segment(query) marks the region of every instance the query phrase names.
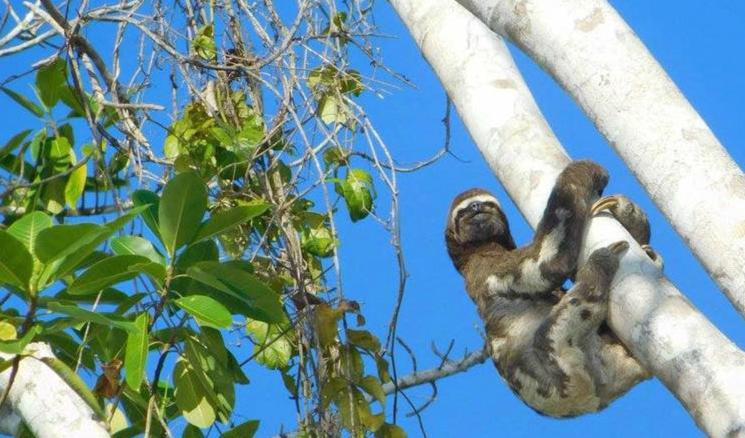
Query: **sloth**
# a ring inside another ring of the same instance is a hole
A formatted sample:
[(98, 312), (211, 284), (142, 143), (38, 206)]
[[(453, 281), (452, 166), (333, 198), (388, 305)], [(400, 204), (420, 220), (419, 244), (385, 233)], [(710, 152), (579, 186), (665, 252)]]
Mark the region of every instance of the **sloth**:
[[(515, 394), (530, 407), (541, 414), (558, 418), (572, 417), (601, 410), (632, 387), (650, 376), (606, 325), (609, 287), (629, 243), (621, 241), (594, 251), (584, 265), (578, 268), (578, 258), (585, 229), (592, 215), (607, 212), (614, 215), (644, 246), (649, 244), (649, 224), (643, 211), (625, 197), (616, 196), (599, 200), (608, 181), (608, 174), (601, 166), (589, 161), (574, 161), (563, 170), (554, 186), (532, 243), (518, 249), (511, 235), (507, 219), (495, 197), (483, 189), (472, 189), (456, 197), (451, 208), (445, 235), (448, 252), (456, 268), (464, 278), (468, 294), (474, 302), (485, 325), (488, 350), (497, 370)], [(566, 293), (562, 287), (568, 279), (573, 279), (573, 287)], [(647, 245), (647, 253), (660, 260)]]

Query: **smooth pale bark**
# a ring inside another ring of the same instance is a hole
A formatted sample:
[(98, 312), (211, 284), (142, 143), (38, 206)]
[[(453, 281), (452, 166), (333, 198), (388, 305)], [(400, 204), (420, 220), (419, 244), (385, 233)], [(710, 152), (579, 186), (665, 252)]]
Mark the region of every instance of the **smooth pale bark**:
[[(569, 159), (538, 109), (502, 40), (455, 2), (450, 0), (391, 0), (428, 61), (445, 87), (476, 144), (493, 170), (530, 223), (535, 226), (539, 220), (555, 179)], [(635, 354), (681, 401), (703, 430), (714, 436), (745, 433), (745, 355), (688, 302), (651, 262), (620, 224), (606, 216), (592, 219), (584, 244), (583, 259), (594, 249), (622, 239), (630, 242), (631, 246), (614, 281), (611, 294), (610, 325)]]
[[(12, 411), (0, 410), (4, 417), (0, 422), (5, 432), (7, 428), (18, 427), (18, 420), (16, 416), (21, 418), (37, 438), (78, 437), (93, 438), (110, 436), (103, 424), (96, 421), (94, 413), (72, 388), (49, 367), (38, 359), (54, 357), (49, 345), (41, 343), (31, 343), (25, 350), (34, 357), (24, 357), (19, 364), (18, 371), (7, 399)], [(4, 392), (8, 385), (11, 369), (9, 368), (0, 374), (0, 392)], [(13, 355), (1, 353), (0, 358), (11, 361)], [(9, 418), (4, 414), (12, 414)]]
[(494, 30), (515, 42), (555, 78), (575, 99), (628, 165), (647, 191), (741, 314), (745, 315), (745, 176), (702, 119), (631, 29), (612, 7), (604, 0), (458, 0)]

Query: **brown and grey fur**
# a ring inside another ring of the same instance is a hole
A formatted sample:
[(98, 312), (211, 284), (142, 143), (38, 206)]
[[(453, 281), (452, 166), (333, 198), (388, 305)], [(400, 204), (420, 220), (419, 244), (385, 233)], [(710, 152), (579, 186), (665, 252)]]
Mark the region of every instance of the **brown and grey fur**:
[[(528, 405), (540, 413), (555, 417), (569, 417), (599, 410), (649, 376), (606, 326), (608, 289), (621, 257), (628, 246), (624, 241), (595, 251), (586, 264), (577, 271), (577, 261), (583, 236), (593, 203), (599, 198), (608, 181), (608, 176), (604, 169), (590, 161), (578, 161), (570, 164), (560, 175), (554, 187), (532, 243), (517, 249), (510, 233), (507, 220), (496, 199), (483, 189), (473, 189), (460, 195), (453, 201), (446, 231), (446, 244), (453, 263), (465, 279), (468, 294), (475, 303), (485, 324), (491, 356), (498, 370), (514, 392)], [(561, 290), (562, 284), (576, 273), (576, 281), (568, 294)]]

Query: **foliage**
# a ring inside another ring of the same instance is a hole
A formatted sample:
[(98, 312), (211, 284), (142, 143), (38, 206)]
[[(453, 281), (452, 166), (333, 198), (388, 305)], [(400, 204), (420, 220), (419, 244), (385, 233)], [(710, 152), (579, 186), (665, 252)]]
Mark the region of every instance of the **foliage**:
[[(334, 222), (347, 215), (355, 223), (376, 214), (375, 172), (384, 168), (354, 150), (373, 129), (356, 100), (370, 90), (361, 72), (350, 67), (352, 44), (369, 57), (370, 8), (354, 0), (343, 13), (336, 1), (301, 2), (292, 33), (269, 1), (259, 15), (271, 18), (264, 26), (240, 3), (217, 11), (209, 2), (192, 11), (175, 8), (181, 19), (164, 23), (162, 11), (134, 14), (137, 1), (118, 12), (95, 4), (80, 23), (121, 23), (123, 15), (148, 48), (176, 66), (170, 76), (158, 76), (152, 64), (140, 60), (138, 71), (146, 80), (128, 87), (100, 65), (96, 44), (66, 41), (80, 50), (58, 52), (39, 65), (29, 89), (6, 81), (0, 89), (11, 103), (39, 120), (34, 128), (2, 135), (9, 138), (0, 148), (0, 248), (0, 287), (7, 292), (0, 310), (0, 351), (19, 355), (30, 341), (49, 342), (60, 360), (49, 364), (108, 422), (116, 436), (163, 435), (166, 427), (187, 423), (184, 437), (219, 431), (225, 436), (252, 436), (261, 424), (236, 404), (236, 386), (249, 384), (245, 365), (254, 362), (276, 373), (297, 405), (300, 436), (324, 436), (346, 430), (350, 435), (404, 436), (387, 416), (384, 384), (391, 382), (387, 353), (376, 336), (366, 330), (358, 303), (344, 298), (333, 273), (340, 241)], [(173, 120), (157, 114), (156, 105), (139, 104), (169, 82), (172, 86)], [(169, 40), (176, 35), (190, 35), (185, 53)], [(118, 42), (113, 51), (115, 61), (130, 43)], [(246, 340), (254, 346), (248, 353), (237, 346)], [(346, 320), (351, 314), (359, 324), (352, 330)], [(253, 29), (242, 29), (239, 22), (252, 22)], [(248, 40), (259, 34), (260, 44)]]

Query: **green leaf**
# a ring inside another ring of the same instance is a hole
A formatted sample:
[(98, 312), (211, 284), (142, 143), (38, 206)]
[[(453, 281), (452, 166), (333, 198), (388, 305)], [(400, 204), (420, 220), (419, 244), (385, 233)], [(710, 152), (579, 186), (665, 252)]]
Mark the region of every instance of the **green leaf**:
[(141, 269), (138, 269), (138, 265), (149, 263), (149, 259), (145, 257), (137, 255), (115, 255), (96, 263), (71, 283), (68, 289), (68, 293), (72, 295), (79, 295), (98, 292), (103, 289), (113, 285), (136, 277), (141, 273)]
[(83, 106), (76, 90), (69, 86), (58, 90), (60, 100), (67, 106), (72, 110), (68, 117), (83, 117), (85, 114), (85, 110)]
[(340, 92), (344, 94), (351, 93), (356, 96), (359, 96), (365, 89), (361, 76), (359, 72), (355, 70), (348, 70), (342, 77), (339, 82), (340, 88)]
[(35, 254), (35, 242), (39, 232), (52, 226), (53, 222), (52, 218), (43, 212), (35, 211), (23, 216), (12, 224), (7, 231), (16, 238), (23, 243), (26, 248), (30, 251), (32, 255)]
[[(83, 236), (79, 239), (72, 239), (67, 247), (59, 248), (59, 245), (53, 245), (62, 252), (54, 254), (55, 259), (65, 257), (59, 264), (50, 265), (49, 271), (44, 274), (48, 277), (55, 275), (60, 277), (65, 275), (75, 269), (80, 269), (80, 264), (86, 260), (94, 251), (99, 246), (111, 236), (135, 217), (143, 211), (146, 207), (134, 207), (118, 218), (101, 227), (98, 227), (98, 233), (94, 230), (90, 230)], [(49, 245), (54, 237), (64, 240), (68, 240), (64, 233), (57, 232), (52, 236), (48, 236), (45, 245)], [(60, 226), (55, 226), (41, 232), (37, 241), (37, 247), (43, 234)], [(93, 225), (91, 224), (80, 224), (83, 225)], [(37, 248), (37, 257), (39, 257), (38, 252)]]
[(326, 304), (320, 304), (315, 307), (314, 322), (314, 327), (318, 337), (319, 342), (322, 347), (327, 347), (336, 342), (338, 334), (337, 323), (343, 317), (343, 312), (332, 308)]
[(375, 438), (407, 438), (406, 432), (399, 426), (392, 424), (384, 423), (375, 433)]
[(177, 136), (173, 135), (167, 135), (164, 145), (164, 153), (166, 158), (172, 160), (176, 159), (180, 152), (179, 141)]
[(111, 248), (114, 253), (118, 255), (138, 255), (146, 257), (154, 263), (165, 264), (165, 257), (159, 253), (150, 241), (138, 236), (122, 236), (111, 239)]
[(176, 267), (180, 269), (185, 269), (195, 263), (203, 261), (219, 261), (219, 250), (214, 240), (207, 240), (189, 245), (179, 256), (176, 261)]
[(204, 438), (204, 435), (201, 430), (193, 425), (189, 424), (188, 424), (186, 428), (185, 428), (181, 438)]
[(12, 137), (0, 150), (0, 160), (8, 154), (13, 152), (17, 147), (21, 145), (26, 138), (33, 130), (28, 129), (21, 132)]
[(193, 242), (198, 242), (212, 237), (243, 223), (244, 223), (262, 214), (268, 209), (270, 205), (265, 203), (239, 206), (213, 214), (211, 218), (202, 225), (194, 238)]
[(195, 53), (200, 57), (208, 61), (216, 59), (216, 47), (214, 37), (214, 28), (211, 24), (203, 27), (199, 30), (197, 35), (193, 42), (192, 47)]
[(336, 191), (344, 198), (349, 211), (350, 217), (353, 222), (359, 221), (367, 216), (372, 211), (374, 195), (372, 177), (366, 171), (359, 169), (350, 169), (347, 176), (346, 180), (337, 182)]
[(75, 209), (84, 192), (87, 178), (87, 165), (83, 164), (70, 173), (70, 174), (65, 185), (64, 195), (66, 204), (71, 208)]
[(350, 329), (346, 331), (347, 339), (354, 345), (372, 353), (379, 353), (381, 348), (380, 341), (368, 331), (364, 330), (354, 330)]
[(0, 341), (0, 352), (11, 354), (19, 354), (23, 353), (25, 348), (38, 334), (42, 332), (42, 327), (35, 325), (19, 340), (7, 341)]
[(209, 297), (201, 295), (192, 295), (175, 300), (175, 304), (187, 312), (195, 318), (199, 325), (211, 327), (218, 329), (229, 328), (232, 324), (232, 317), (229, 311), (221, 304), (217, 301)]
[[(77, 252), (88, 243), (93, 241), (105, 231), (105, 228), (94, 224), (85, 223), (81, 224), (65, 225), (57, 225), (43, 229), (38, 233), (37, 238), (34, 244), (34, 252), (41, 262), (47, 264)], [(93, 251), (93, 247), (89, 253)]]
[(54, 215), (60, 214), (64, 210), (65, 198), (65, 180), (60, 177), (48, 182), (41, 187), (41, 193), (42, 203), (47, 211)]
[(52, 62), (44, 65), (38, 70), (36, 78), (36, 85), (41, 99), (48, 108), (54, 107), (61, 97), (62, 90), (67, 88), (67, 73), (66, 62), (61, 58), (57, 58)]
[(257, 362), (271, 369), (279, 369), (287, 367), (292, 356), (293, 349), (291, 340), (293, 335), (289, 324), (268, 324), (262, 321), (250, 320), (246, 327), (248, 332), (252, 337), (255, 343), (254, 352)]
[(331, 233), (331, 230), (324, 226), (320, 226), (316, 228), (308, 228), (303, 230), (301, 245), (303, 250), (313, 255), (320, 257), (328, 257), (332, 255), (337, 243), (336, 239), (334, 239)]
[(170, 255), (173, 256), (178, 248), (190, 242), (196, 233), (207, 206), (207, 193), (205, 185), (197, 174), (193, 172), (185, 172), (176, 176), (165, 186), (158, 210), (159, 226), (162, 239), (165, 246)]
[(318, 105), (318, 113), (323, 122), (327, 124), (331, 124), (335, 123), (340, 124), (345, 124), (349, 119), (349, 111), (345, 103), (341, 101), (337, 96), (331, 94), (327, 94), (320, 99)]
[(1, 92), (2, 91), (17, 103), (38, 117), (44, 117), (44, 110), (40, 107), (23, 96), (17, 93), (12, 90), (5, 87), (0, 87)]
[(373, 376), (366, 376), (360, 381), (356, 383), (366, 392), (376, 400), (382, 405), (384, 406), (386, 402), (386, 395), (381, 383), (378, 379)]
[(146, 190), (137, 190), (131, 194), (134, 205), (139, 207), (148, 205), (149, 207), (142, 211), (141, 216), (143, 220), (150, 230), (160, 239), (160, 235), (158, 219), (158, 215), (160, 199), (157, 194)]
[(30, 279), (33, 269), (33, 258), (22, 242), (5, 230), (0, 230), (0, 248), (2, 248), (2, 256), (0, 256), (0, 284), (6, 284), (14, 286), (24, 290), (28, 289)]
[(133, 328), (128, 334), (126, 346), (125, 360), (126, 380), (127, 386), (138, 392), (144, 378), (146, 368), (148, 353), (148, 335), (149, 315), (146, 313), (142, 313), (134, 321)]
[(259, 420), (250, 420), (239, 425), (229, 430), (222, 433), (220, 438), (252, 438), (255, 434), (258, 429), (260, 423)]
[(114, 314), (110, 314), (99, 312), (92, 312), (81, 308), (76, 305), (68, 305), (53, 301), (49, 301), (46, 306), (50, 311), (65, 314), (79, 321), (94, 323), (109, 327), (114, 327), (119, 328), (128, 332), (135, 330), (134, 323), (119, 316)]
[(207, 393), (212, 393), (212, 388), (204, 385), (204, 380), (199, 378), (196, 371), (189, 366), (184, 360), (179, 360), (174, 368), (173, 378), (175, 387), (175, 400), (176, 404), (181, 411), (185, 419), (191, 424), (200, 428), (206, 428), (211, 426), (216, 420), (216, 414), (215, 410), (209, 401)]
[(270, 288), (251, 274), (240, 269), (227, 265), (214, 262), (199, 262), (187, 270), (187, 275), (194, 279), (211, 287), (216, 291), (224, 294), (220, 301), (229, 307), (232, 313), (239, 313), (265, 322), (276, 323), (284, 321), (286, 317), (278, 295)]

